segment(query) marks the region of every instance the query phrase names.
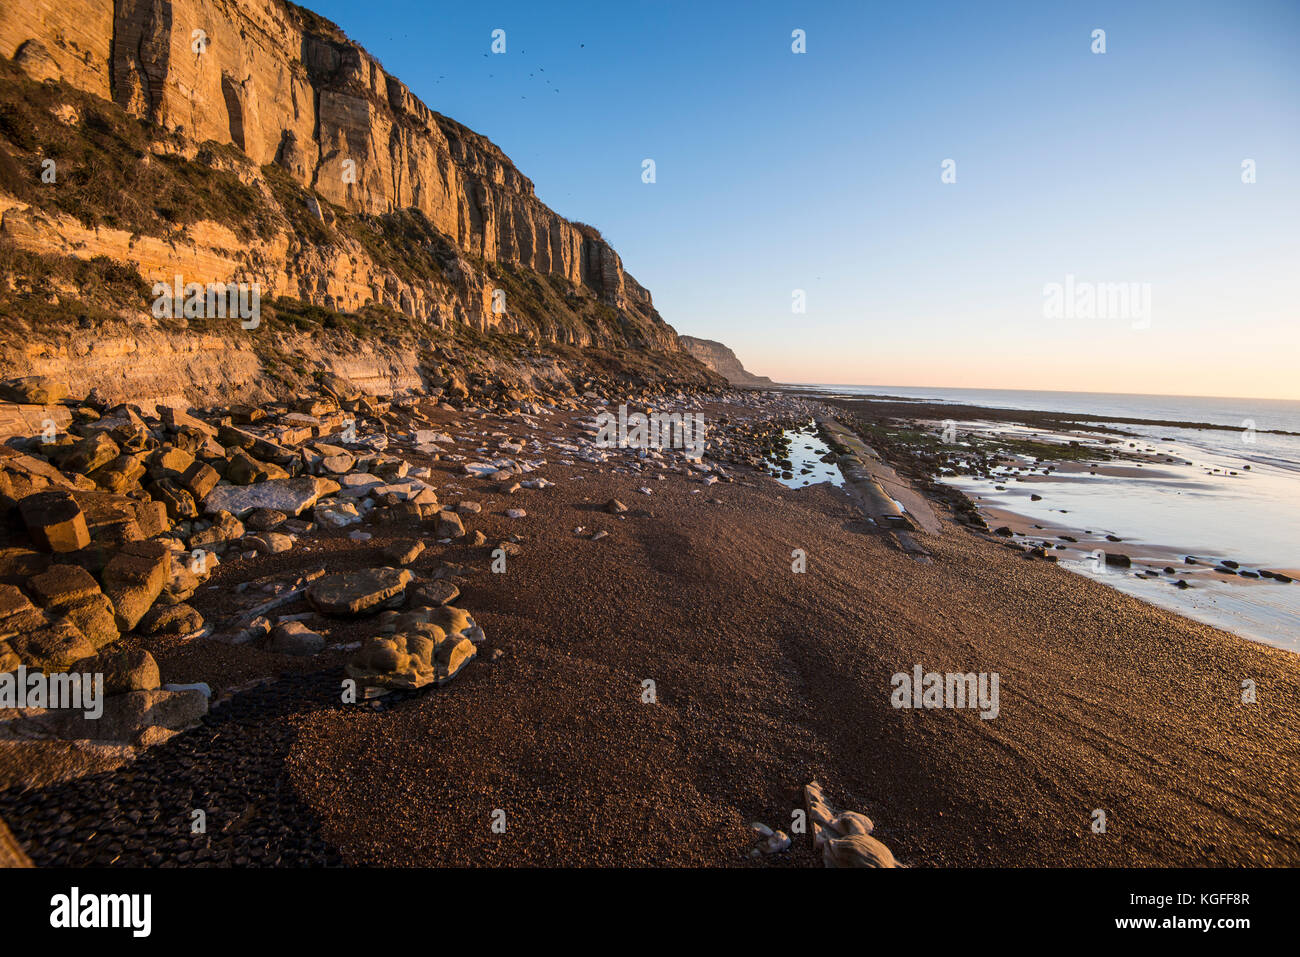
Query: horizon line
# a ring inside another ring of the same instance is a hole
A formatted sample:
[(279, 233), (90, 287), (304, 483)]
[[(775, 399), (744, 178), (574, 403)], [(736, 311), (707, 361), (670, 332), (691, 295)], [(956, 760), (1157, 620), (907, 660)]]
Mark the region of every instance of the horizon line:
[(869, 384), (782, 381), (773, 380), (778, 385), (808, 386), (826, 388), (853, 388), (970, 391), (1039, 393), (1050, 394), (1075, 394), (1082, 395), (1201, 399), (1235, 399), (1249, 401), (1300, 402), (1300, 397), (1290, 398), (1212, 394), (1119, 392), (1058, 389), (1034, 389), (999, 387), (939, 386), (931, 385)]

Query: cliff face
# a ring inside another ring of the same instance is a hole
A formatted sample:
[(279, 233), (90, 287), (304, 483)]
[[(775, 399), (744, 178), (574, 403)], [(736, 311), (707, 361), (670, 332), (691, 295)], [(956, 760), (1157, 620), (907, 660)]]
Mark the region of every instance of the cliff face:
[[(230, 144), (250, 161), (239, 177), (266, 192), (259, 169), (273, 163), (309, 193), (306, 201), (326, 224), (330, 205), (353, 214), (377, 216), (415, 208), (471, 262), (448, 265), (436, 283), (405, 274), (343, 239), (331, 248), (308, 248), (300, 236), (287, 235), (258, 243), (213, 243), (213, 230), (182, 236), (187, 278), (198, 282), (258, 279), (272, 286), (269, 291), (348, 311), (374, 301), (426, 322), (461, 319), (482, 327), (527, 331), (512, 313), (492, 310), (492, 283), (471, 267), (474, 260), (518, 266), (590, 290), (597, 301), (629, 317), (635, 344), (676, 352), (676, 336), (655, 312), (649, 292), (624, 272), (618, 254), (598, 236), (563, 219), (538, 200), (531, 183), (491, 141), (432, 111), (332, 24), (309, 11), (278, 0), (28, 0), (0, 5), (0, 52), (34, 80), (54, 80), (107, 101), (192, 143)], [(28, 249), (79, 250), (88, 240), (72, 222), (41, 215), (42, 210), (10, 201), (6, 219)], [(147, 281), (170, 277), (175, 263), (134, 258), (134, 243), (118, 245), (97, 231), (91, 241), (105, 254), (136, 264)], [(577, 345), (603, 344), (600, 334), (567, 328), (557, 338)]]
[(679, 336), (679, 342), (684, 349), (710, 369), (726, 378), (730, 384), (744, 386), (764, 386), (774, 384), (770, 378), (763, 376), (755, 376), (747, 371), (731, 349), (717, 341), (700, 339), (688, 336)]

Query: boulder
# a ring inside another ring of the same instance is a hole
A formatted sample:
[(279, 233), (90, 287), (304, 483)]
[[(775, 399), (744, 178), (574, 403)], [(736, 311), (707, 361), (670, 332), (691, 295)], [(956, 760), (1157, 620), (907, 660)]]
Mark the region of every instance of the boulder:
[(62, 490), (35, 493), (23, 498), (19, 504), (19, 509), (33, 542), (39, 550), (50, 552), (66, 552), (78, 550), (90, 544), (90, 536), (85, 516), (70, 492)]
[(181, 521), (197, 517), (199, 512), (192, 496), (171, 478), (163, 478), (149, 485), (149, 492), (152, 497), (163, 504), (169, 517), (174, 521)]
[(294, 541), (289, 535), (276, 532), (266, 532), (259, 535), (248, 538), (247, 543), (251, 548), (261, 554), (276, 554), (288, 551), (293, 547)]
[(384, 558), (399, 566), (407, 565), (414, 561), (425, 549), (424, 541), (417, 539), (399, 539), (387, 547), (383, 553)]
[(827, 839), (823, 851), (823, 862), (827, 868), (893, 868), (899, 866), (888, 847), (878, 840), (866, 834), (855, 833), (844, 837)]
[(458, 586), (449, 581), (443, 579), (421, 584), (415, 589), (412, 598), (414, 604), (434, 607), (448, 604), (456, 599), (460, 593)]
[(109, 464), (119, 457), (120, 449), (110, 436), (103, 432), (97, 432), (77, 442), (60, 456), (60, 465), (64, 470), (88, 474)]
[(66, 619), (60, 619), (31, 629), (20, 635), (7, 639), (12, 650), (28, 668), (46, 671), (62, 671), (75, 661), (94, 655), (97, 649), (74, 623)]
[(475, 645), (466, 639), (445, 636), (438, 627), (429, 625), (420, 631), (370, 638), (344, 668), (347, 674), (366, 686), (396, 689), (416, 689), (432, 683), (444, 684), (457, 674), (475, 655)]
[(133, 629), (157, 599), (171, 575), (172, 552), (159, 541), (142, 541), (128, 544), (106, 564), (102, 577), (104, 592), (112, 602), (119, 628), (123, 631)]
[(169, 691), (161, 689), (131, 691), (105, 697), (102, 715), (96, 719), (88, 719), (79, 711), (57, 713), (53, 723), (61, 737), (136, 744), (150, 728), (180, 731), (197, 725), (208, 712), (208, 697), (200, 690)]
[(182, 487), (191, 494), (196, 501), (201, 501), (216, 487), (221, 477), (214, 468), (202, 462), (195, 461), (182, 473), (179, 482)]
[(440, 538), (457, 538), (465, 534), (465, 527), (459, 515), (449, 510), (438, 513), (435, 529), (435, 537)]
[(147, 470), (143, 456), (139, 454), (119, 455), (107, 464), (97, 469), (88, 476), (100, 487), (111, 493), (123, 494), (135, 487), (146, 474)]
[(310, 476), (301, 476), (296, 478), (272, 480), (245, 486), (217, 485), (204, 499), (203, 504), (205, 512), (212, 513), (225, 510), (240, 518), (258, 509), (272, 510), (295, 516), (313, 505), (322, 496), (339, 490), (338, 484), (327, 479)]
[(870, 836), (874, 828), (873, 822), (866, 815), (851, 811), (836, 811), (826, 802), (821, 785), (813, 780), (804, 789), (810, 840), (815, 850), (822, 850), (824, 867), (900, 867), (885, 844)]
[(312, 606), (323, 613), (334, 615), (356, 615), (380, 610), (400, 603), (413, 576), (409, 570), (384, 567), (340, 573), (320, 578), (308, 587), (307, 596)]
[(150, 610), (137, 625), (137, 631), (144, 635), (157, 636), (190, 635), (201, 630), (204, 626), (204, 620), (197, 610), (182, 602), (171, 605), (158, 605)]
[(245, 521), (248, 528), (258, 532), (271, 530), (284, 523), (289, 518), (284, 512), (272, 509), (258, 508), (249, 513)]
[(79, 566), (63, 564), (54, 564), (46, 571), (31, 578), (28, 583), (28, 588), (40, 603), (45, 606), (65, 605), (100, 593), (99, 584), (91, 574)]
[(323, 650), (326, 643), (324, 637), (309, 628), (301, 622), (292, 621), (279, 624), (271, 632), (266, 648), (272, 652), (297, 656), (308, 656), (316, 654)]
[(104, 695), (114, 695), (137, 691), (151, 691), (160, 687), (160, 673), (155, 658), (147, 651), (140, 648), (122, 651), (102, 653), (75, 661), (68, 671), (85, 674), (104, 674)]
[(216, 515), (209, 527), (190, 536), (187, 543), (191, 549), (203, 546), (215, 545), (237, 540), (245, 535), (245, 525), (228, 512), (220, 511)]

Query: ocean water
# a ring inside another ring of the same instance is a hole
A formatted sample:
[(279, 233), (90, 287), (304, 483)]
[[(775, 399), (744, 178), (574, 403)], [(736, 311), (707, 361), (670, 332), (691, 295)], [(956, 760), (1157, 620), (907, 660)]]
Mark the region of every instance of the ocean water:
[[(1300, 433), (1300, 401), (1061, 392), (830, 385), (807, 388), (841, 395), (878, 395), (993, 408), (1210, 423), (1223, 428), (1206, 430), (1114, 423), (1132, 436), (1122, 439), (1125, 451), (1153, 451), (1157, 459), (1120, 476), (1061, 470), (1021, 482), (953, 477), (947, 480), (961, 488), (982, 507), (1024, 518), (1047, 539), (1067, 530), (1093, 533), (1059, 556), (1063, 566), (1084, 574), (1097, 574), (1087, 552), (1098, 544), (1129, 555), (1135, 562), (1161, 569), (1173, 565), (1193, 586), (1183, 591), (1172, 587), (1173, 575), (1150, 581), (1121, 572), (1097, 575), (1103, 582), (1151, 602), (1255, 640), (1300, 652), (1300, 584), (1234, 578), (1207, 571), (1207, 566), (1229, 558), (1248, 570), (1268, 569), (1300, 577), (1300, 436), (1270, 434), (1266, 429)], [(956, 420), (959, 432), (987, 430), (1060, 438), (1030, 429), (983, 421), (974, 415)], [(1199, 566), (1184, 566), (1183, 556), (1196, 556)], [(1122, 544), (1108, 545), (1105, 534), (1122, 538)]]

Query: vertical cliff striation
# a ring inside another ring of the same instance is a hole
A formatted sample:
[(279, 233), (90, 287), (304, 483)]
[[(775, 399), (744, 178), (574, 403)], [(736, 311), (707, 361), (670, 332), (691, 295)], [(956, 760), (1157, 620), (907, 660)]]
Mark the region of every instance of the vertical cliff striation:
[[(676, 336), (654, 310), (649, 292), (626, 273), (616, 252), (594, 231), (564, 220), (536, 197), (532, 183), (490, 140), (431, 110), (334, 24), (295, 4), (274, 0), (28, 0), (0, 5), (0, 52), (34, 80), (54, 80), (107, 101), (194, 144), (228, 144), (247, 157), (254, 171), (274, 164), (314, 198), (358, 216), (389, 216), (416, 209), (469, 260), (516, 266), (588, 289), (601, 304), (633, 315), (640, 339), (654, 348), (677, 351)], [(320, 271), (333, 264), (308, 262), (300, 268), (268, 268), (260, 275), (280, 293), (347, 310), (375, 300), (418, 318), (428, 294), (402, 276), (362, 277), (356, 288), (339, 295), (338, 282)], [(497, 323), (488, 291), (461, 290), (471, 320), (489, 328)], [(76, 247), (80, 238), (64, 234), (46, 244)], [(276, 260), (277, 252), (262, 250), (262, 258)], [(246, 255), (244, 272), (257, 273)]]

